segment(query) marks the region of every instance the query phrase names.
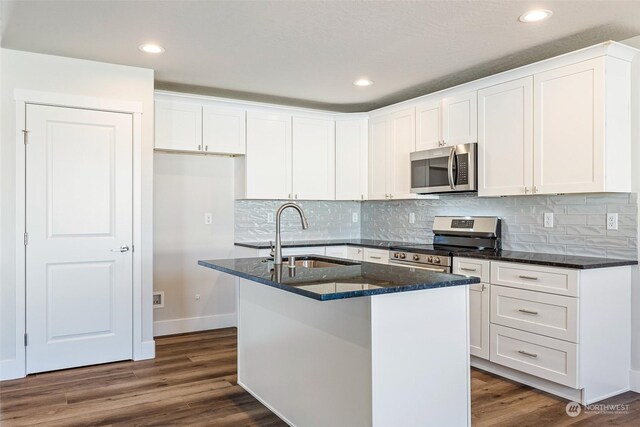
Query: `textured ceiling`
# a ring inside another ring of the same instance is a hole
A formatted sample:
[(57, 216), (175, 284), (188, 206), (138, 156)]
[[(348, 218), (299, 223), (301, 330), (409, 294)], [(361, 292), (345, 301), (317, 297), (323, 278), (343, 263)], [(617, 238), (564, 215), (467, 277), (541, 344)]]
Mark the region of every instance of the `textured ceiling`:
[[(640, 0), (558, 1), (483, 1), (200, 1), (57, 1), (2, 1), (5, 14), (1, 46), (8, 48), (152, 68), (156, 70), (156, 86), (160, 88), (341, 111), (366, 111), (607, 40), (621, 40), (640, 34)], [(555, 15), (546, 22), (530, 24), (518, 23), (518, 16), (532, 7), (553, 9)], [(138, 52), (137, 45), (153, 40), (166, 48), (165, 54), (154, 56)], [(358, 77), (370, 77), (376, 84), (367, 88), (355, 88), (351, 82)]]

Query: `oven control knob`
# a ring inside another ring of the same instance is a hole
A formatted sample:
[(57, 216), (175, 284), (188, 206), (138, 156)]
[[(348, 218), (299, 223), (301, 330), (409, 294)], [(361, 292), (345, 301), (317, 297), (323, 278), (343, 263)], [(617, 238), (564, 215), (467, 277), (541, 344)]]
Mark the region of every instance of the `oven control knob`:
[(400, 259), (404, 259), (406, 258), (406, 254), (404, 253), (400, 253), (399, 256)]
[(434, 260), (433, 261), (437, 264), (441, 263), (441, 259), (438, 257), (434, 257)]
[(418, 261), (420, 260), (420, 256), (416, 254), (417, 255), (413, 255), (413, 259), (414, 261)]
[(398, 258), (400, 257), (399, 253), (395, 253), (394, 252), (393, 257), (397, 259)]
[(430, 255), (427, 259), (427, 260), (429, 263), (433, 262), (433, 257), (431, 256)]

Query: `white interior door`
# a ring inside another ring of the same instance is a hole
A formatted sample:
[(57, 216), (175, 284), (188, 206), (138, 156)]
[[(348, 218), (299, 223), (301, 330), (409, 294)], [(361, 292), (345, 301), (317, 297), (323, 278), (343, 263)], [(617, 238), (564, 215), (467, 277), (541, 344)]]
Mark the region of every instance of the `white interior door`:
[(26, 282), (27, 372), (32, 373), (107, 362), (132, 358), (132, 249), (132, 223), (132, 115), (126, 114), (36, 105), (28, 105), (26, 119), (29, 141), (26, 147), (26, 229), (28, 241), (26, 248)]

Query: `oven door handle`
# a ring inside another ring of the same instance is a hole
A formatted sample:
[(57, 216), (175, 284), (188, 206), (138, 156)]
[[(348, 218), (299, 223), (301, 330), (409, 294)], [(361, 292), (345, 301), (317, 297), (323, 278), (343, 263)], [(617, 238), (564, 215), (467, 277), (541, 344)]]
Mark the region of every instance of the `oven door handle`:
[(408, 268), (412, 268), (431, 271), (441, 273), (448, 273), (450, 272), (448, 267), (431, 267), (423, 265), (417, 265), (405, 262), (398, 261), (394, 260), (389, 260), (390, 265), (400, 266)]
[(454, 160), (456, 153), (456, 146), (452, 146), (449, 154), (448, 163), (448, 176), (449, 184), (451, 189), (454, 190), (456, 189), (455, 181), (453, 171), (453, 166)]

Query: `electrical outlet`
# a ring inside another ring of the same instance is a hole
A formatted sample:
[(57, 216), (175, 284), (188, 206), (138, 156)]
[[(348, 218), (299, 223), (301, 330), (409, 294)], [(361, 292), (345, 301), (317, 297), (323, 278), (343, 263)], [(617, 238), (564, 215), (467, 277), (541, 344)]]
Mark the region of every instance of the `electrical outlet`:
[(267, 223), (274, 223), (274, 214), (272, 212), (268, 212), (270, 213), (267, 213)]
[(616, 213), (607, 213), (607, 229), (610, 230), (617, 230), (618, 228), (618, 214)]
[(196, 301), (200, 300), (201, 296), (200, 294), (195, 294), (195, 299)]
[(411, 212), (410, 214), (409, 212), (409, 222), (410, 224), (414, 224), (415, 222), (415, 213)]
[(154, 291), (153, 294), (153, 308), (163, 308), (164, 306), (164, 291)]
[(211, 225), (212, 223), (212, 214), (210, 213), (205, 213), (204, 215), (204, 219), (205, 225)]
[(357, 223), (359, 221), (358, 214), (359, 213), (356, 212), (352, 213), (352, 221), (353, 223)]
[(553, 227), (554, 219), (553, 215), (555, 215), (551, 212), (545, 212), (544, 215), (544, 227), (547, 228), (551, 228)]

